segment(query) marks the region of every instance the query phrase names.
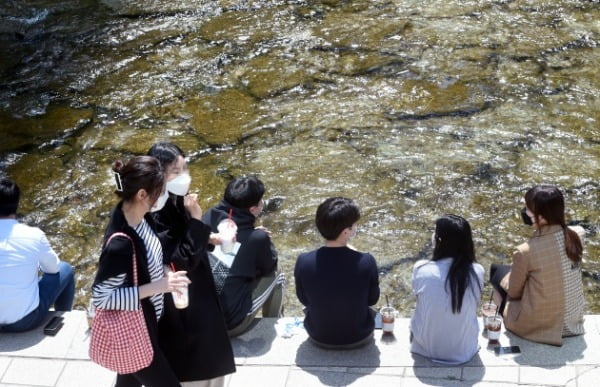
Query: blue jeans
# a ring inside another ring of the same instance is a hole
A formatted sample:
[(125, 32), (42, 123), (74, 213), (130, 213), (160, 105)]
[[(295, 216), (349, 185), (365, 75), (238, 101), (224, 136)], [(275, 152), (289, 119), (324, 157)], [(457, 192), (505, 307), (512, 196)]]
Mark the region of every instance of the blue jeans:
[(20, 332), (33, 329), (41, 325), (45, 320), (48, 314), (50, 306), (54, 305), (55, 311), (70, 311), (72, 308), (75, 290), (74, 272), (72, 266), (64, 262), (59, 262), (59, 272), (54, 274), (44, 273), (38, 282), (39, 292), (39, 302), (38, 307), (18, 321), (13, 323), (1, 326), (0, 331), (7, 332)]

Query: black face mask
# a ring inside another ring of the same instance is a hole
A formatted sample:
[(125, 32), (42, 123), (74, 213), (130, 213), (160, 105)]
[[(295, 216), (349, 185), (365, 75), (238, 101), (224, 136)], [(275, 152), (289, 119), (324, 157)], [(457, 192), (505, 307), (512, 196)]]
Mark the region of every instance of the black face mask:
[(521, 211), (521, 216), (524, 224), (529, 226), (533, 225), (533, 222), (526, 212), (526, 208), (523, 208)]

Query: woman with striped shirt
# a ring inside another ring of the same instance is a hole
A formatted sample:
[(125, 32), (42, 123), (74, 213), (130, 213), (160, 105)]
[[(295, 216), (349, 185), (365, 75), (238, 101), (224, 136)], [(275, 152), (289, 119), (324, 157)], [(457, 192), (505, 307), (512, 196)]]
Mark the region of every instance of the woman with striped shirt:
[[(162, 315), (164, 304), (163, 294), (186, 286), (190, 283), (185, 271), (172, 272), (163, 266), (163, 254), (161, 244), (153, 230), (152, 218), (145, 215), (152, 211), (158, 211), (163, 207), (168, 195), (165, 189), (165, 179), (163, 171), (157, 159), (146, 155), (132, 158), (125, 166), (120, 160), (114, 163), (113, 168), (117, 185), (116, 193), (121, 200), (111, 214), (110, 220), (104, 235), (104, 242), (92, 291), (93, 304), (96, 308), (130, 310), (135, 310), (141, 304), (154, 351), (154, 359), (148, 367), (134, 373), (117, 376), (116, 387), (133, 386), (159, 387), (181, 386), (158, 344), (158, 321)], [(138, 287), (133, 286), (132, 243), (126, 238), (118, 235), (106, 246), (107, 239), (116, 232), (126, 233), (134, 242), (137, 259)]]

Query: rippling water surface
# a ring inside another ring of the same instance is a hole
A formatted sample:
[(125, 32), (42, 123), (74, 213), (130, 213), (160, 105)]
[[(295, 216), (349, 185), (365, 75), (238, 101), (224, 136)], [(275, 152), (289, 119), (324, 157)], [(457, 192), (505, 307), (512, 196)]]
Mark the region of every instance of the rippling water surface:
[(326, 196), (343, 195), (354, 198), (364, 211), (354, 246), (371, 252), (379, 260), (383, 293), (408, 316), (415, 304), (410, 294), (410, 274), (414, 260), (430, 256), (430, 237), (435, 218), (450, 211), (465, 216), (473, 226), (478, 259), (487, 269), (492, 262), (509, 262), (513, 247), (525, 240), (532, 230), (520, 223), (519, 212), (525, 190), (535, 183), (557, 183), (566, 193), (569, 220), (586, 228), (586, 260), (583, 271), (589, 313), (600, 313), (600, 239), (598, 235), (600, 159), (600, 78), (596, 75), (600, 56), (600, 6), (598, 1), (371, 1), (90, 1), (10, 0), (0, 4), (0, 171), (17, 180), (25, 194), (21, 211), (25, 221), (45, 229), (61, 257), (77, 265), (80, 305), (88, 298), (103, 230), (115, 201), (109, 167), (113, 160), (146, 152), (154, 141), (168, 139), (180, 145), (189, 154), (193, 190), (200, 193), (203, 208), (217, 203), (230, 177), (256, 173), (266, 184), (268, 197), (281, 199), (259, 221), (271, 229), (289, 280), (286, 311), (299, 314), (292, 273), (296, 255), (321, 244), (313, 222), (315, 208)]

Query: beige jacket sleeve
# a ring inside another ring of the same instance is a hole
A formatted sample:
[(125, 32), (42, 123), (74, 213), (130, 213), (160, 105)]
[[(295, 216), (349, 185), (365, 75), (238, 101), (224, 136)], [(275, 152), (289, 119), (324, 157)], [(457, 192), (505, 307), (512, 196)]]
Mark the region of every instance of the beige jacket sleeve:
[(525, 285), (527, 280), (529, 268), (528, 261), (526, 257), (521, 250), (516, 250), (513, 254), (512, 264), (508, 284), (507, 294), (510, 299), (521, 299)]

